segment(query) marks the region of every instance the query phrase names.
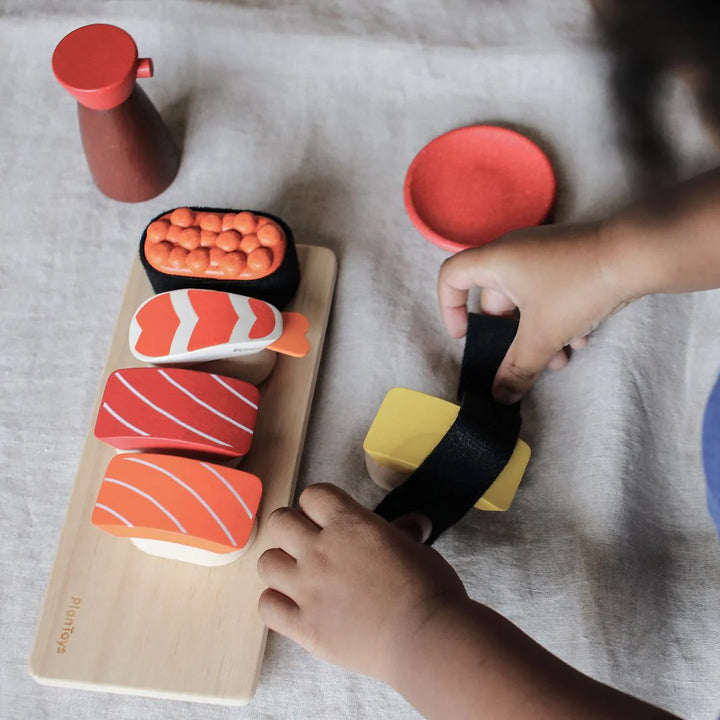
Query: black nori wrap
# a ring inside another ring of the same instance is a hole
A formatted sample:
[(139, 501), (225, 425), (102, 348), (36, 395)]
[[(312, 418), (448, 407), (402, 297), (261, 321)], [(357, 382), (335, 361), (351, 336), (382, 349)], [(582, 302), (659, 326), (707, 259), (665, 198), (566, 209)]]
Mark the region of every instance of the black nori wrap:
[[(265, 301), (281, 309), (292, 300), (300, 281), (300, 269), (293, 234), (288, 225), (281, 219), (269, 213), (252, 210), (244, 210), (258, 216), (264, 216), (278, 224), (285, 234), (286, 242), (285, 255), (279, 267), (273, 273), (261, 278), (248, 280), (238, 279), (209, 278), (187, 275), (176, 275), (159, 271), (151, 265), (145, 256), (144, 250), (147, 228), (153, 222), (172, 212), (176, 207), (161, 213), (148, 222), (140, 240), (139, 253), (140, 259), (155, 293), (187, 288), (209, 289), (244, 295)], [(243, 210), (188, 206), (177, 207), (187, 207), (195, 212), (212, 212), (220, 214), (244, 212)]]
[(502, 405), (493, 399), (491, 390), (495, 374), (517, 331), (517, 323), (504, 318), (470, 313), (458, 395), (461, 403), (457, 419), (435, 448), (407, 480), (388, 494), (374, 511), (389, 522), (409, 513), (421, 513), (432, 521), (432, 531), (426, 543), (431, 544), (446, 530), (460, 520), (495, 481), (512, 456), (521, 427), (520, 402), (510, 406)]

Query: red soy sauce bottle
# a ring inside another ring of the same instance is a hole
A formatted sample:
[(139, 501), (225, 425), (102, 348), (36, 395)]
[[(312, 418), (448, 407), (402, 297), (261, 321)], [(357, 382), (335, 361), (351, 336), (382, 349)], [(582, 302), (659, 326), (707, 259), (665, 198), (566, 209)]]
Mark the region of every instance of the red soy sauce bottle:
[(138, 202), (150, 199), (162, 193), (173, 181), (179, 167), (180, 153), (159, 113), (136, 82), (136, 78), (148, 78), (153, 76), (152, 60), (138, 57), (137, 47), (131, 36), (120, 28), (106, 24), (93, 24), (76, 29), (61, 40), (53, 53), (52, 66), (56, 79), (77, 101), (79, 125), (83, 147), (94, 182), (103, 194), (113, 199), (126, 202)]

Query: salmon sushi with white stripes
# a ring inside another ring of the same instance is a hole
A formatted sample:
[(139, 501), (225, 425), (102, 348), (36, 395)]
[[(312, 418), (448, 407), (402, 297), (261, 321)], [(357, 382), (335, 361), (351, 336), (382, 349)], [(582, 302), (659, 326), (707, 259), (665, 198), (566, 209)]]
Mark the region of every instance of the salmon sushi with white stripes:
[(249, 451), (253, 437), (260, 394), (255, 386), (237, 379), (210, 373), (174, 368), (143, 367), (119, 369), (111, 373), (105, 386), (94, 430), (96, 438), (121, 450), (159, 450), (198, 454), (212, 458), (227, 459), (243, 457)]
[(209, 566), (226, 564), (241, 556), (250, 547), (255, 533), (256, 517), (262, 493), (262, 482), (254, 475), (224, 466), (178, 456), (144, 453), (115, 455), (107, 466), (92, 515), (92, 524), (109, 534), (130, 539), (139, 549), (154, 555)]

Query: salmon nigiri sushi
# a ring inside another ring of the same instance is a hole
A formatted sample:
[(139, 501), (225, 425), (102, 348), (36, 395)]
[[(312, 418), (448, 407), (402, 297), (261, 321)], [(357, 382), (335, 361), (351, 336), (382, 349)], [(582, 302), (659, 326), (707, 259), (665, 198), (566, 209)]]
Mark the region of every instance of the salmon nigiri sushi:
[(111, 535), (129, 538), (138, 548), (152, 555), (208, 566), (222, 565), (231, 562), (246, 552), (255, 536), (256, 516), (262, 493), (261, 481), (254, 475), (223, 466), (177, 456), (143, 453), (115, 455), (108, 464), (92, 514), (92, 524)]
[(199, 454), (220, 459), (237, 458), (246, 455), (251, 446), (257, 414), (260, 393), (255, 386), (237, 379), (215, 374), (175, 368), (142, 367), (120, 369), (111, 373), (105, 386), (94, 430), (95, 437), (121, 450), (160, 450)]
[(306, 335), (309, 325), (307, 319), (299, 313), (281, 313), (269, 303), (253, 298), (220, 291), (197, 289), (179, 289), (153, 296), (141, 304), (130, 322), (129, 341), (132, 354), (141, 361), (158, 364), (202, 362), (257, 353), (266, 348), (297, 357), (306, 355), (310, 348)]

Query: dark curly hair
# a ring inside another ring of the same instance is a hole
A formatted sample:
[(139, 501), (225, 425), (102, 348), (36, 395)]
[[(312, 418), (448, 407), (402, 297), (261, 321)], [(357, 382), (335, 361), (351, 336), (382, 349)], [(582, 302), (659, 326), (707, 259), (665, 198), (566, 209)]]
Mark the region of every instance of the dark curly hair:
[(613, 87), (620, 110), (622, 141), (635, 158), (644, 178), (661, 184), (674, 178), (673, 157), (658, 121), (657, 108), (663, 79), (667, 72), (676, 72), (689, 82), (695, 93), (703, 119), (720, 136), (720, 0), (594, 0), (603, 35), (614, 56)]

